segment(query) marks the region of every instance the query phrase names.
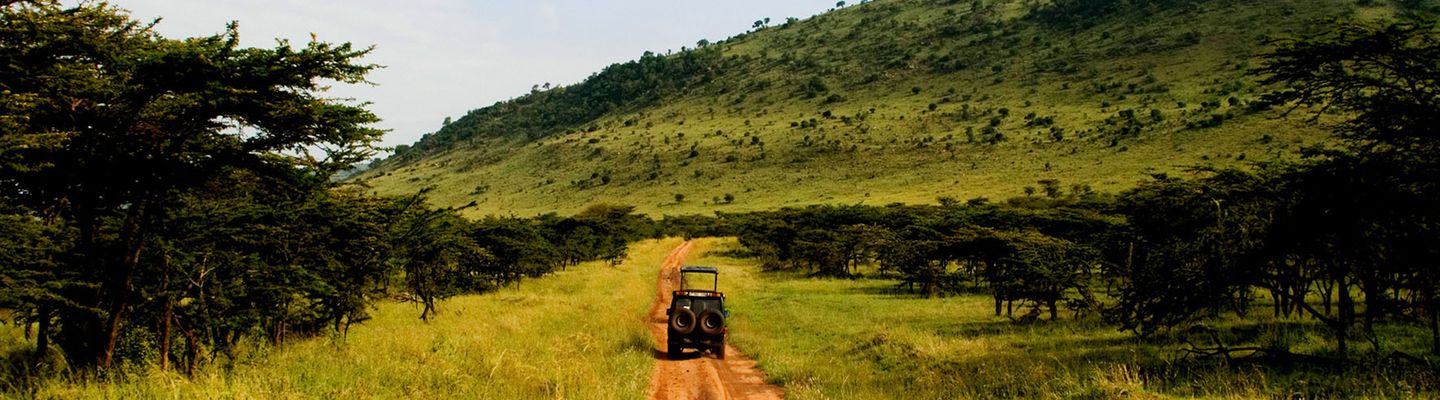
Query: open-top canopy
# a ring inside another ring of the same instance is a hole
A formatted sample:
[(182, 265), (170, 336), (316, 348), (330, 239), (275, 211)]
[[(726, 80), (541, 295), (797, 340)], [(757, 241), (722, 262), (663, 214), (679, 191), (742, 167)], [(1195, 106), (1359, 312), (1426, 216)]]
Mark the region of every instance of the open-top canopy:
[(684, 266), (679, 270), (683, 273), (703, 273), (718, 274), (718, 270), (714, 267), (704, 266)]
[[(681, 291), (692, 292), (718, 292), (718, 269), (714, 267), (702, 266), (684, 266), (680, 268), (682, 278), (680, 281)], [(683, 277), (686, 274), (711, 274), (712, 285), (710, 289), (691, 288), (686, 286), (686, 281)]]

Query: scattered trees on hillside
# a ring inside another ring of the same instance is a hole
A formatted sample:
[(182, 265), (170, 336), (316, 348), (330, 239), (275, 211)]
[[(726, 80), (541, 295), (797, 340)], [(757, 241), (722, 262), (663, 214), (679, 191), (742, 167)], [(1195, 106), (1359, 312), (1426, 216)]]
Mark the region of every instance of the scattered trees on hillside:
[(1027, 17), (1049, 24), (1073, 29), (1078, 28), (1086, 28), (1103, 22), (1104, 18), (1123, 12), (1135, 12), (1152, 13), (1158, 10), (1173, 9), (1179, 7), (1188, 7), (1208, 0), (1055, 0), (1048, 5), (1034, 8)]
[(695, 49), (668, 55), (659, 55), (648, 51), (637, 60), (611, 65), (578, 84), (541, 91), (470, 112), (435, 132), (427, 135), (404, 152), (397, 148), (395, 154), (397, 160), (409, 160), (434, 150), (443, 149), (474, 139), (515, 139), (514, 132), (525, 132), (519, 140), (534, 140), (593, 122), (598, 117), (623, 108), (639, 108), (654, 104), (664, 98), (677, 94), (692, 86), (709, 82), (720, 72), (719, 66), (725, 62), (720, 46), (701, 46)]

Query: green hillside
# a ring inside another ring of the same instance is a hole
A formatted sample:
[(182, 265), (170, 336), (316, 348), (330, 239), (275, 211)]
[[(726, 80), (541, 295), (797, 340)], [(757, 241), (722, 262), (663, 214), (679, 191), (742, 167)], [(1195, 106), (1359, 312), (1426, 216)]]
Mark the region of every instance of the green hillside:
[(1265, 38), (1306, 31), (1328, 17), (1393, 18), (1403, 7), (1382, 2), (1364, 7), (1351, 0), (1175, 0), (1153, 1), (1099, 0), (1029, 1), (883, 0), (848, 6), (805, 20), (772, 21), (768, 26), (720, 42), (614, 65), (577, 85), (543, 90), (473, 111), (359, 175), (380, 193), (396, 195), (434, 186), (432, 200), (443, 205), (475, 204), (472, 215), (570, 213), (599, 202), (632, 204), (652, 215), (740, 211), (819, 203), (927, 203), (940, 198), (1011, 197), (1044, 180), (1056, 180), (1072, 190), (1123, 190), (1155, 172), (1180, 173), (1193, 164), (1227, 165), (1289, 157), (1299, 148), (1323, 140), (1322, 128), (1283, 118), (1256, 102), (1263, 91), (1247, 73), (1265, 51)]

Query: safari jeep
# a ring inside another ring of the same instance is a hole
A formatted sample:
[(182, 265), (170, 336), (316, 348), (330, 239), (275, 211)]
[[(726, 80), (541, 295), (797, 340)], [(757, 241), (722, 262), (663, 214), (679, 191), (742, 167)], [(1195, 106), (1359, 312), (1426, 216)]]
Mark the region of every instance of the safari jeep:
[[(677, 359), (683, 349), (688, 348), (703, 351), (708, 350), (719, 359), (724, 359), (727, 330), (724, 323), (729, 315), (724, 306), (724, 294), (718, 291), (718, 270), (713, 267), (685, 266), (680, 269), (681, 275), (679, 290), (673, 292), (672, 300), (667, 312), (669, 320), (668, 327), (667, 353), (671, 359)], [(692, 287), (690, 285), (701, 286), (708, 281), (709, 289)]]

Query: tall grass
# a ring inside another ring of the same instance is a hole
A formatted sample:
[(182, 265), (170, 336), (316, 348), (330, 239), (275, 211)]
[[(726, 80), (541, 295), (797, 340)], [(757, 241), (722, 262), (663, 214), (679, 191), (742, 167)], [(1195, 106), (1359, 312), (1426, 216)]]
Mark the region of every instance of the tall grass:
[[(259, 344), (247, 345), (234, 364), (219, 362), (207, 365), (193, 379), (149, 365), (133, 366), (103, 377), (65, 373), (31, 380), (31, 390), (5, 393), (6, 397), (70, 399), (145, 398), (247, 398), (270, 399), (301, 398), (481, 398), (504, 399), (543, 398), (626, 399), (642, 397), (648, 385), (654, 347), (643, 319), (653, 298), (655, 269), (680, 241), (675, 239), (636, 243), (629, 257), (619, 268), (593, 262), (491, 294), (459, 297), (441, 303), (441, 315), (428, 324), (418, 320), (419, 309), (410, 304), (386, 303), (374, 311), (375, 319), (353, 327), (347, 336), (324, 337), (294, 342), (274, 348)], [(32, 344), (21, 337), (19, 329), (9, 325), (0, 330), (0, 350), (15, 350)]]
[[(993, 305), (984, 294), (925, 299), (896, 289), (894, 281), (875, 279), (815, 279), (792, 273), (762, 271), (754, 260), (727, 257), (738, 245), (734, 239), (698, 239), (686, 264), (717, 266), (731, 313), (730, 340), (794, 399), (1085, 398), (1433, 398), (1440, 394), (1440, 379), (1435, 372), (1369, 363), (1337, 367), (1227, 363), (1183, 357), (1184, 343), (1176, 332), (1142, 340), (1089, 317), (1023, 325), (992, 315)], [(193, 379), (149, 365), (130, 366), (103, 376), (62, 372), (28, 379), (1, 379), (26, 385), (5, 387), (3, 397), (60, 399), (157, 398), (482, 398), (505, 399), (552, 398), (611, 399), (644, 397), (655, 352), (644, 318), (654, 295), (656, 269), (680, 239), (635, 243), (630, 257), (618, 269), (594, 262), (492, 294), (459, 297), (443, 303), (441, 316), (428, 324), (418, 320), (419, 310), (410, 304), (382, 304), (371, 321), (355, 326), (347, 337), (313, 338), (275, 348), (249, 343), (233, 362), (208, 363)], [(1311, 354), (1332, 347), (1322, 328), (1304, 320), (1252, 319), (1214, 322), (1230, 339)], [(1403, 327), (1385, 326), (1386, 349), (1424, 353), (1425, 335)], [(32, 344), (17, 327), (0, 327), (0, 355), (13, 362)]]

